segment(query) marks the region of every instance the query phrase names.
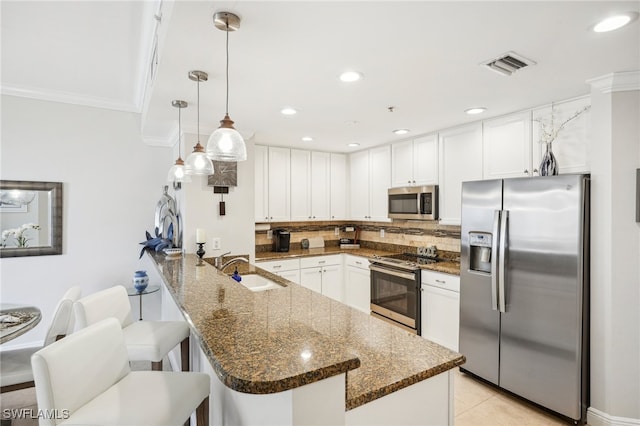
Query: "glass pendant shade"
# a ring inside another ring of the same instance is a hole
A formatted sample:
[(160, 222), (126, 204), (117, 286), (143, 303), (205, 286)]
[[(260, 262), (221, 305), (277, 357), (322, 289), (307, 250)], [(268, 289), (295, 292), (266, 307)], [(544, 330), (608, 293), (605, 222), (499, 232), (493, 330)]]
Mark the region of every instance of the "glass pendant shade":
[(169, 182), (174, 182), (187, 183), (191, 182), (190, 175), (186, 174), (186, 170), (184, 162), (181, 158), (177, 158), (176, 163), (169, 169), (167, 180)]
[(181, 129), (181, 110), (189, 105), (186, 101), (178, 100), (172, 101), (172, 106), (178, 109), (178, 157), (174, 165), (170, 169), (167, 176), (167, 181), (170, 183), (174, 183), (174, 188), (179, 189), (175, 184), (180, 183), (186, 183), (191, 182), (191, 178), (186, 173), (184, 162), (181, 157), (182, 152), (181, 147), (182, 132)]
[(203, 71), (194, 70), (189, 72), (188, 76), (190, 80), (197, 82), (197, 135), (198, 141), (194, 148), (193, 152), (186, 158), (185, 171), (187, 175), (209, 175), (214, 173), (214, 169), (212, 161), (207, 156), (204, 149), (199, 140), (200, 138), (200, 94), (199, 90), (200, 82), (208, 80), (208, 74)]
[(239, 132), (233, 126), (233, 122), (227, 114), (221, 122), (221, 126), (213, 132), (209, 138), (207, 145), (207, 156), (213, 160), (218, 161), (226, 161), (230, 162), (245, 161), (247, 157), (246, 147), (243, 139)]
[(187, 158), (185, 165), (185, 171), (187, 175), (206, 175), (213, 174), (214, 172), (213, 164), (204, 151), (204, 149), (200, 143), (198, 142), (193, 151)]
[(207, 144), (207, 156), (215, 161), (235, 162), (247, 160), (247, 155), (245, 143), (241, 135), (233, 126), (234, 123), (229, 116), (229, 32), (238, 30), (240, 26), (240, 18), (235, 14), (228, 12), (216, 12), (214, 15), (214, 23), (217, 28), (226, 32), (226, 103), (225, 116), (220, 122), (220, 127), (213, 132), (209, 138)]

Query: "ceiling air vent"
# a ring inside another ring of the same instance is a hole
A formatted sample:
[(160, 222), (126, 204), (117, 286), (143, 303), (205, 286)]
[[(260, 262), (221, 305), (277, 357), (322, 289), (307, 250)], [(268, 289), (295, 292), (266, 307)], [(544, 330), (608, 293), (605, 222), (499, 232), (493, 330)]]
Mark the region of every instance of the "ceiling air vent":
[(508, 52), (495, 59), (483, 62), (481, 65), (486, 67), (491, 70), (499, 73), (508, 76), (521, 69), (531, 65), (535, 65), (535, 62), (513, 52)]

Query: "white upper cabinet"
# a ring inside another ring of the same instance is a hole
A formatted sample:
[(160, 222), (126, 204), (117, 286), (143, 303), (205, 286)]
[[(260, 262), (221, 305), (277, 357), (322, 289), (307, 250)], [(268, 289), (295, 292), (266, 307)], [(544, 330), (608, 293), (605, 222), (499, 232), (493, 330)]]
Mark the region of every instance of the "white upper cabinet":
[(483, 121), (483, 162), (484, 170), (483, 175), (484, 179), (492, 179), (514, 177), (532, 176), (537, 166), (532, 164), (531, 127), (532, 112), (527, 111), (489, 120)]
[(432, 184), (437, 184), (438, 180), (438, 144), (437, 135), (429, 135), (409, 141), (395, 143), (391, 145), (392, 156), (392, 179), (391, 186), (396, 187)]
[(255, 222), (326, 220), (330, 219), (331, 193), (332, 188), (330, 177), (333, 172), (337, 180), (335, 185), (340, 191), (335, 194), (335, 207), (342, 219), (346, 218), (347, 200), (345, 184), (346, 174), (346, 155), (336, 154), (335, 166), (331, 162), (333, 154), (328, 153), (257, 145), (255, 149)]
[(369, 151), (361, 151), (350, 154), (350, 215), (353, 220), (368, 220), (369, 212)]
[(255, 181), (254, 189), (255, 205), (255, 222), (264, 222), (269, 220), (268, 203), (269, 198), (268, 175), (268, 150), (266, 146), (261, 146), (255, 145), (255, 173), (254, 177)]
[(329, 219), (329, 153), (314, 152), (292, 149), (291, 154), (291, 221), (324, 220)]
[(347, 219), (347, 158), (345, 154), (338, 154), (330, 153), (330, 219), (335, 220), (342, 220)]
[(439, 177), (440, 210), (441, 224), (459, 225), (461, 216), (461, 186), (463, 181), (481, 180), (483, 176), (482, 157), (482, 124), (477, 122), (472, 124), (444, 131), (439, 133), (440, 172)]
[(391, 171), (391, 154), (389, 145), (385, 145), (365, 151), (350, 154), (350, 175), (351, 189), (350, 193), (351, 219), (358, 220), (389, 221), (387, 214), (387, 192), (390, 185)]
[(289, 149), (255, 145), (255, 181), (254, 185), (255, 211), (255, 222), (282, 221), (288, 221), (290, 217), (290, 154)]
[(313, 220), (328, 220), (330, 217), (330, 154), (323, 152), (311, 152), (311, 215)]
[[(560, 173), (586, 173), (590, 172), (589, 154), (588, 149), (590, 142), (591, 127), (590, 110), (588, 110), (567, 123), (565, 127), (559, 132), (557, 137), (552, 144), (552, 150), (556, 158)], [(550, 120), (553, 112), (554, 129), (558, 127), (577, 112), (590, 105), (590, 97), (587, 96), (551, 105), (533, 110), (533, 138), (534, 166), (538, 169), (546, 146), (540, 142), (541, 138), (541, 121), (549, 128)]]
[(286, 148), (272, 147), (268, 147), (268, 215), (269, 221), (290, 221), (290, 150)]
[(292, 149), (291, 152), (291, 209), (291, 221), (302, 221), (311, 219), (311, 152), (308, 151)]
[(368, 219), (376, 221), (391, 221), (388, 217), (388, 188), (390, 187), (391, 173), (391, 159), (390, 146), (387, 145), (376, 148), (370, 149), (370, 165), (369, 169), (370, 183), (370, 211)]

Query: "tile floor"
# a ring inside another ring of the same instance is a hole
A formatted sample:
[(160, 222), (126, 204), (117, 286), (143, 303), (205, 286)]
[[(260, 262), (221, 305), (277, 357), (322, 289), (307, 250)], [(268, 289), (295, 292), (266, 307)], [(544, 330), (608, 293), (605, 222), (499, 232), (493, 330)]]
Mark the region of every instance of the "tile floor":
[[(527, 426), (538, 426), (567, 425), (562, 420), (542, 410), (472, 378), (466, 374), (456, 371), (455, 376), (455, 426)], [(33, 388), (2, 394), (0, 398), (0, 406), (2, 410), (9, 408), (24, 408), (37, 410), (35, 392)], [(29, 419), (18, 419), (11, 422), (12, 426), (36, 426), (38, 421)], [(0, 409), (0, 419), (3, 413)]]
[(459, 371), (455, 372), (454, 394), (455, 426), (524, 426), (573, 425), (572, 421), (568, 423), (562, 419), (551, 414), (518, 398), (512, 396)]

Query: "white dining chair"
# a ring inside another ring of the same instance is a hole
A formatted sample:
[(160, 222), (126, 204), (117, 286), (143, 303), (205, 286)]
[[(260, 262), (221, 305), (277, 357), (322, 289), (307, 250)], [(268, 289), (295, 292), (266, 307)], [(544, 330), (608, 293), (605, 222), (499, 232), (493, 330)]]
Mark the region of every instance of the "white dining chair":
[(74, 303), (74, 309), (78, 328), (82, 328), (96, 323), (106, 318), (113, 317), (119, 321), (124, 334), (124, 338), (130, 361), (151, 361), (152, 370), (162, 370), (162, 359), (175, 347), (180, 343), (181, 351), (181, 365), (182, 371), (189, 371), (189, 340), (190, 330), (188, 324), (184, 321), (135, 321), (132, 316), (130, 303), (125, 286), (115, 286), (90, 295), (86, 296)]
[(195, 410), (198, 425), (208, 425), (209, 417), (210, 378), (207, 374), (193, 372), (131, 371), (123, 331), (118, 320), (114, 318), (107, 318), (74, 333), (64, 339), (42, 349), (32, 356), (38, 411), (49, 415), (40, 417), (40, 426), (65, 425), (150, 425), (159, 426), (184, 424)]
[[(0, 352), (0, 393), (10, 392), (34, 386), (31, 364), (31, 356), (42, 347), (31, 347), (4, 351)], [(74, 325), (73, 307), (73, 303), (78, 300), (81, 294), (81, 288), (76, 286), (67, 290), (58, 304), (48, 330), (45, 337), (44, 347), (62, 338), (73, 330)]]

